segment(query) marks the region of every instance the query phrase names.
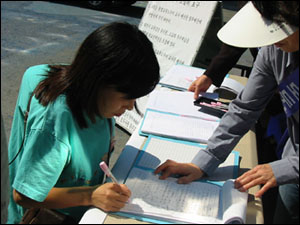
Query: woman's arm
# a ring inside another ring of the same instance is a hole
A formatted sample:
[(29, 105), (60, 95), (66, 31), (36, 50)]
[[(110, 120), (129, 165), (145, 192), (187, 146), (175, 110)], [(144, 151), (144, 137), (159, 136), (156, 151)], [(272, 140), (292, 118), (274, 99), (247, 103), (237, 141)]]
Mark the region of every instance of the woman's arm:
[(120, 185), (115, 184), (111, 183), (107, 183), (100, 186), (69, 187), (65, 188), (52, 188), (46, 198), (43, 202), (39, 202), (29, 198), (14, 189), (13, 191), (13, 195), (15, 202), (25, 208), (40, 207), (56, 209), (72, 207), (81, 206), (89, 206), (91, 205), (102, 209), (105, 211), (119, 211), (125, 204), (128, 200), (131, 194), (130, 190), (124, 184)]

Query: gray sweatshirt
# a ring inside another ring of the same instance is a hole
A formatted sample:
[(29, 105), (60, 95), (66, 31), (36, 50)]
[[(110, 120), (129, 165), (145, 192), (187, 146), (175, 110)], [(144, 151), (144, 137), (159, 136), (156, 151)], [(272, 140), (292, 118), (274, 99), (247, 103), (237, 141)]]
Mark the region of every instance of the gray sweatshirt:
[[(243, 91), (230, 103), (229, 110), (223, 117), (218, 127), (208, 142), (207, 148), (203, 151), (199, 152), (192, 161), (196, 165), (203, 170), (206, 174), (211, 175), (220, 163), (224, 162), (227, 157), (239, 141), (249, 130), (256, 122), (264, 109), (274, 94), (278, 90), (278, 86), (282, 81), (286, 77), (299, 66), (299, 52), (293, 53), (288, 53), (281, 50), (272, 45), (260, 49), (248, 81)], [(282, 159), (270, 163), (278, 185), (289, 183), (299, 183), (299, 110), (287, 119), (287, 125), (289, 132), (289, 138), (283, 149)], [(298, 88), (298, 102), (299, 100), (299, 86)]]

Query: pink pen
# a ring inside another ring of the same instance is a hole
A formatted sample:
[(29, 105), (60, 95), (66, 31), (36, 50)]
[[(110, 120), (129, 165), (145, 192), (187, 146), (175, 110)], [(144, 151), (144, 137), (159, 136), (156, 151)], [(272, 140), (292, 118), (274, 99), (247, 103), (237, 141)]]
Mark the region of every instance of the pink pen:
[(221, 106), (223, 104), (220, 102), (211, 102), (211, 105)]
[(104, 161), (103, 161), (99, 164), (100, 166), (100, 167), (107, 176), (111, 178), (114, 183), (118, 184), (118, 183), (116, 179), (108, 167)]

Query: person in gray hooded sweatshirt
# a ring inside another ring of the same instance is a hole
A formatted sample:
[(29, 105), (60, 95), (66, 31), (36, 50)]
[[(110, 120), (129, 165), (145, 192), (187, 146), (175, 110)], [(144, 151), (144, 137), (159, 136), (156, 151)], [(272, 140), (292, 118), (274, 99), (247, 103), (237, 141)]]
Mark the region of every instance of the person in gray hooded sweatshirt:
[(226, 44), (244, 48), (261, 47), (255, 62), (248, 81), (243, 91), (230, 103), (229, 110), (223, 117), (218, 127), (208, 142), (207, 148), (197, 154), (191, 163), (179, 163), (169, 160), (156, 169), (155, 173), (162, 173), (159, 179), (165, 179), (172, 174), (179, 174), (184, 175), (177, 181), (184, 184), (200, 178), (204, 175), (210, 175), (227, 157), (239, 141), (255, 123), (275, 92), (279, 91), (287, 119), (287, 130), (288, 138), (283, 148), (282, 158), (273, 162), (256, 166), (236, 179), (234, 187), (242, 191), (246, 191), (253, 186), (262, 185), (261, 189), (254, 195), (259, 198), (270, 188), (279, 186), (279, 192), (274, 221), (276, 223), (299, 223), (299, 1), (253, 1), (248, 3), (227, 23), (218, 32), (218, 38)]

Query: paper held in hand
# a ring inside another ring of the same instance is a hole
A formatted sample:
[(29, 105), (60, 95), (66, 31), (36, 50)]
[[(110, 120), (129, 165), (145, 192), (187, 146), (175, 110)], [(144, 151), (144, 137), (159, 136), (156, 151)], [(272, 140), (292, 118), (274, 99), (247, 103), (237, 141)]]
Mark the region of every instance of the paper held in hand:
[[(205, 71), (204, 69), (196, 67), (188, 66), (189, 65), (176, 64), (170, 68), (166, 74), (160, 81), (159, 83), (163, 86), (179, 90), (187, 91), (190, 86), (192, 82), (199, 78)], [(220, 89), (229, 92), (236, 96), (244, 87), (242, 84), (228, 77), (228, 74), (224, 79), (220, 87), (219, 88), (212, 84), (207, 91), (208, 92), (216, 92), (216, 93), (220, 92)]]

